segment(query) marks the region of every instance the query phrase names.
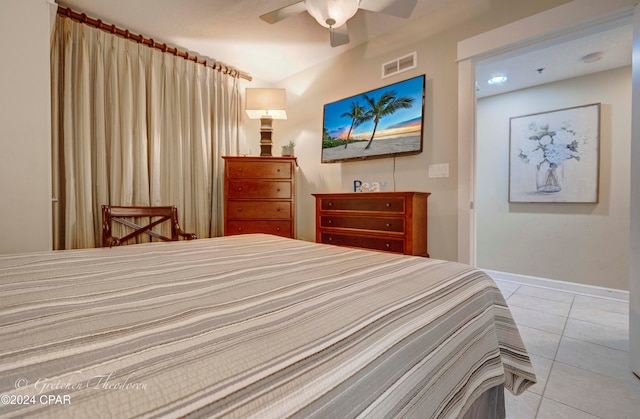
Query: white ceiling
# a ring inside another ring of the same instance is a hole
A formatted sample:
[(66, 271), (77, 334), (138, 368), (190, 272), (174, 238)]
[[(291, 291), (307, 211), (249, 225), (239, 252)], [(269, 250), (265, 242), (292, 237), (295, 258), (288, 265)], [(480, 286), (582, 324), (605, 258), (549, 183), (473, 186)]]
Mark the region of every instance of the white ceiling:
[[(416, 36), (425, 37), (429, 31), (434, 32), (472, 17), (490, 7), (491, 0), (419, 0), (411, 17), (407, 20), (378, 13), (361, 10), (349, 21), (350, 44), (335, 48), (330, 47), (328, 30), (322, 27), (306, 12), (272, 25), (259, 20), (260, 15), (296, 2), (289, 0), (55, 0), (60, 5), (153, 39), (232, 66), (263, 82), (274, 83), (328, 60), (332, 57), (367, 41), (375, 39), (378, 47), (397, 45), (398, 39), (410, 39)], [(553, 81), (631, 64), (631, 22), (614, 22), (606, 27), (595, 29), (539, 46), (528, 48), (483, 61), (477, 67), (478, 96), (482, 97)], [(485, 82), (489, 77), (499, 73), (507, 75), (509, 79), (505, 85), (491, 87)], [(586, 65), (580, 61), (581, 56), (598, 51), (605, 52), (603, 60)], [(538, 68), (545, 68), (540, 74)]]
[[(593, 73), (631, 65), (632, 55), (632, 23), (630, 18), (619, 20), (597, 27), (556, 39), (552, 41), (498, 56), (479, 63), (476, 68), (477, 97), (480, 98)], [(487, 81), (495, 75), (505, 75), (508, 79), (506, 83), (499, 85), (490, 85)], [(593, 62), (585, 62), (583, 58), (590, 54), (599, 54), (603, 54), (600, 60)]]
[(58, 4), (89, 16), (173, 46), (179, 47), (206, 58), (210, 58), (234, 67), (260, 80), (273, 83), (327, 60), (333, 56), (425, 16), (434, 10), (457, 3), (473, 3), (468, 0), (419, 0), (409, 20), (372, 12), (361, 10), (348, 22), (351, 41), (348, 45), (332, 48), (329, 44), (329, 33), (306, 12), (274, 24), (269, 24), (259, 19), (260, 15), (296, 2), (294, 0), (55, 0)]

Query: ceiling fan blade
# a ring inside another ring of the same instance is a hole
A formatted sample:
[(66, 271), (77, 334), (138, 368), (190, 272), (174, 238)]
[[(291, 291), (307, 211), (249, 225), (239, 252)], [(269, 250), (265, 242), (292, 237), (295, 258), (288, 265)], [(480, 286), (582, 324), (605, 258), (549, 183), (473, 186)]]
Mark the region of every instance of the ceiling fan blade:
[(378, 12), (402, 18), (409, 18), (416, 5), (417, 0), (360, 0), (359, 8), (370, 11)]
[(271, 24), (278, 22), (285, 19), (289, 17), (306, 11), (306, 7), (304, 1), (300, 1), (265, 14), (264, 14), (259, 17), (264, 21)]
[(330, 29), (330, 43), (332, 47), (335, 47), (347, 44), (350, 42), (347, 25), (346, 23), (341, 26), (336, 28), (332, 27)]

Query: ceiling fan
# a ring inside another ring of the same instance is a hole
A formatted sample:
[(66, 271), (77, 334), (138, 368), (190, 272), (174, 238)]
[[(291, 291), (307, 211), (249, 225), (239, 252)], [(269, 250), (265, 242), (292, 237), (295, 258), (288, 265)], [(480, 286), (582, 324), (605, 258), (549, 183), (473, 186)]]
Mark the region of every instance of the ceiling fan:
[(407, 19), (411, 14), (418, 0), (303, 0), (265, 14), (259, 17), (266, 22), (273, 24), (289, 17), (306, 11), (322, 25), (330, 30), (330, 41), (332, 48), (349, 43), (349, 36), (346, 22), (355, 15), (358, 9), (362, 9), (391, 15)]

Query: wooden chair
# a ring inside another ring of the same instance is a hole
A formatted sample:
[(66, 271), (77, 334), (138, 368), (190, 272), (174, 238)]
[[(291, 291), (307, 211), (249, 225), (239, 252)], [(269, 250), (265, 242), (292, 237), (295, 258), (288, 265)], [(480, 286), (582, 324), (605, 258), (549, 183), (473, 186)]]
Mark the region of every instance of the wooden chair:
[[(149, 235), (152, 242), (154, 238), (164, 241), (176, 241), (182, 238), (186, 240), (197, 239), (195, 234), (183, 232), (178, 222), (177, 209), (175, 206), (148, 206), (144, 207), (128, 206), (118, 206), (102, 205), (102, 246), (107, 247), (118, 246), (125, 243), (131, 239), (138, 238), (144, 234)], [(113, 236), (113, 223), (118, 223), (133, 229), (134, 231), (120, 238)], [(171, 237), (167, 237), (152, 230), (156, 226), (160, 225), (165, 222), (170, 222)], [(147, 225), (137, 225), (135, 219), (141, 220), (145, 218), (149, 221)]]

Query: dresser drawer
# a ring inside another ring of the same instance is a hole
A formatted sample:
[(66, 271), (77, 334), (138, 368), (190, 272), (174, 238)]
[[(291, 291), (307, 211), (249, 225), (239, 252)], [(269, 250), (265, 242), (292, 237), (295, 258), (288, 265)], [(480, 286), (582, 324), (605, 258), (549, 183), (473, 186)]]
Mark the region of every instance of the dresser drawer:
[(289, 199), (292, 195), (292, 183), (288, 181), (252, 181), (234, 180), (228, 182), (227, 197), (231, 199), (252, 199), (257, 198), (280, 199)]
[(352, 247), (358, 247), (428, 257), (427, 246), (427, 200), (429, 193), (408, 191), (403, 192), (338, 193), (312, 194), (316, 199), (316, 242)]
[(285, 237), (293, 237), (292, 227), (291, 222), (287, 221), (228, 221), (225, 230), (225, 235), (251, 234), (252, 233), (263, 233), (277, 235)]
[(292, 203), (289, 201), (227, 201), (227, 206), (226, 211), (227, 219), (234, 220), (248, 219), (267, 220), (275, 219), (288, 220), (292, 218)]
[(322, 228), (348, 228), (392, 232), (403, 233), (405, 229), (404, 226), (405, 222), (404, 218), (387, 218), (365, 217), (354, 217), (339, 215), (320, 215), (320, 224)]
[(334, 234), (323, 232), (321, 235), (321, 243), (332, 244), (342, 246), (356, 247), (400, 253), (404, 253), (404, 240), (401, 238), (398, 239), (382, 237), (371, 237), (360, 235), (354, 235)]
[(358, 198), (354, 197), (352, 198), (322, 198), (320, 209), (326, 211), (332, 210), (341, 211), (377, 212), (387, 212), (404, 213), (405, 209), (405, 201), (404, 197), (389, 197), (382, 199), (374, 197), (366, 197)]
[(222, 156), (225, 163), (224, 210), (224, 235), (230, 235), (260, 233), (272, 234), (291, 238), (295, 238), (295, 179), (297, 163), (295, 157)]
[(247, 179), (292, 179), (292, 163), (285, 161), (281, 162), (275, 161), (269, 161), (264, 163), (253, 161), (227, 161), (226, 170), (227, 179), (236, 179), (240, 178)]

